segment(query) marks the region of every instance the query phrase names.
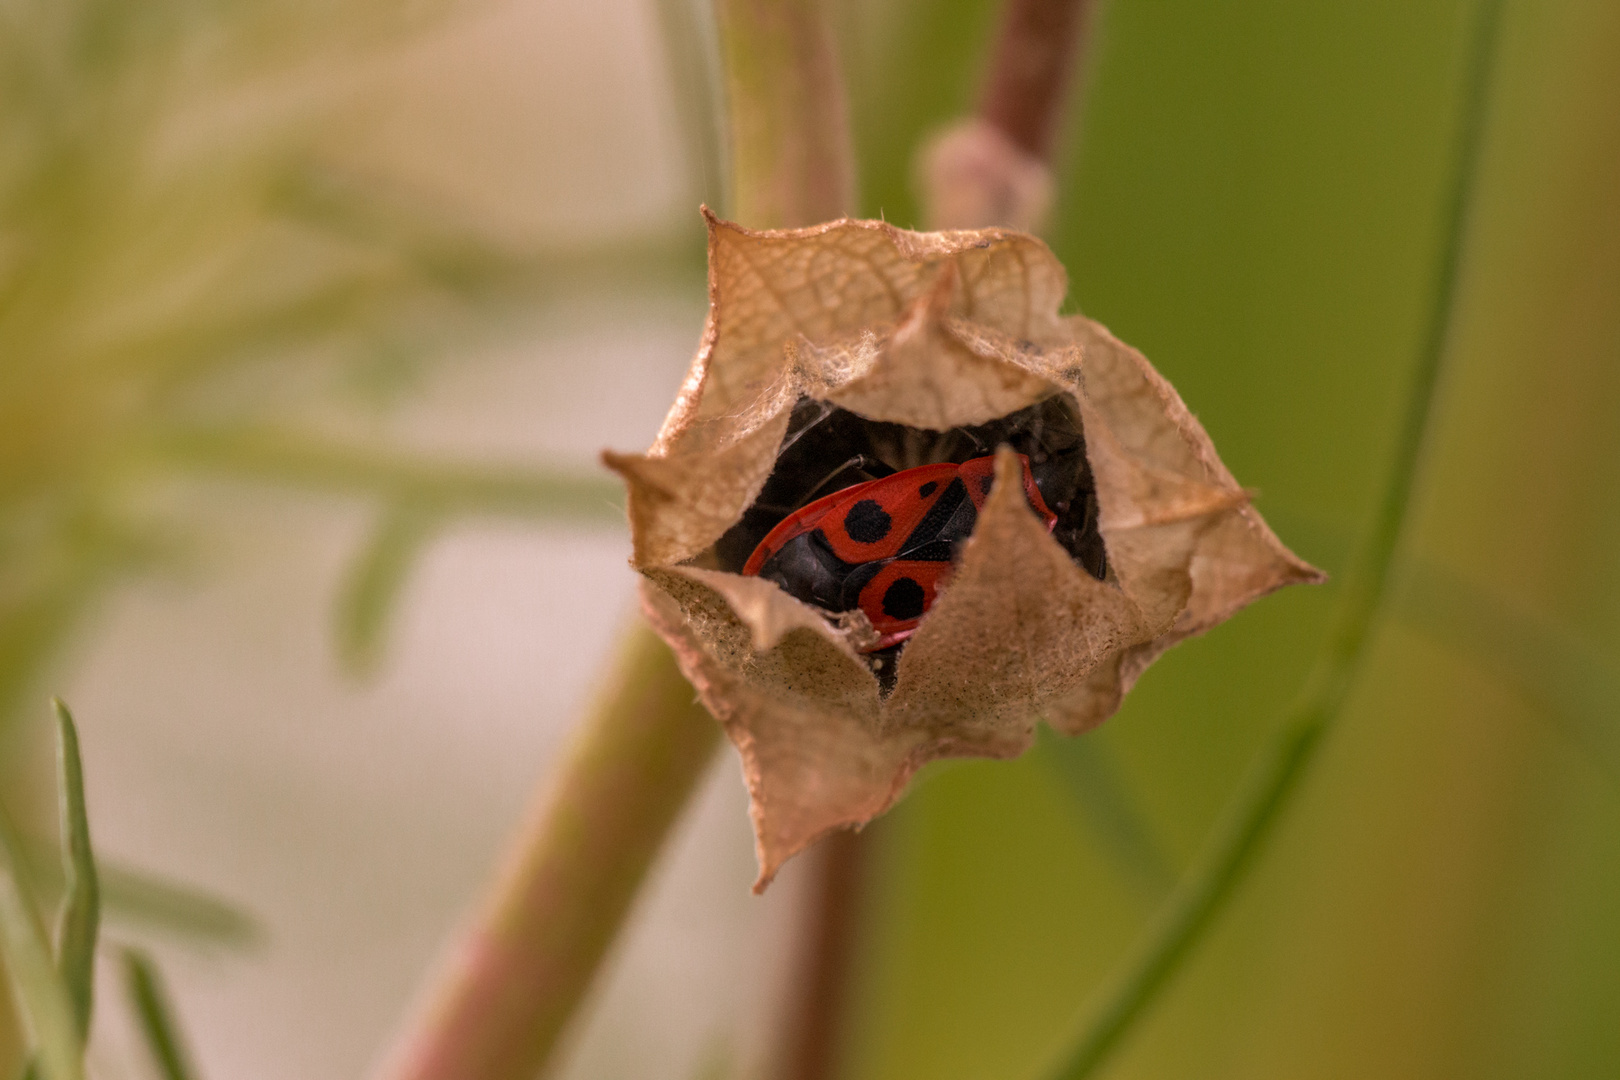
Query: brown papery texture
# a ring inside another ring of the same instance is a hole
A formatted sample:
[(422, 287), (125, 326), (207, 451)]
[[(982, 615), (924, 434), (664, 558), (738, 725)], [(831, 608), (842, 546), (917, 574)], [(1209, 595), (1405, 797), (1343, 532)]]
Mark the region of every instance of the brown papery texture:
[[(634, 551), (648, 617), (741, 754), (752, 803), (762, 890), (785, 860), (833, 829), (861, 825), (892, 805), (920, 765), (943, 756), (1015, 757), (1030, 746), (1038, 717), (1073, 735), (1104, 720), (1151, 661), (1176, 641), (1208, 629), (1269, 590), (1323, 577), (1287, 550), (1264, 523), (1178, 395), (1142, 355), (1087, 318), (1060, 316), (1068, 278), (1050, 250), (1033, 236), (1002, 229), (917, 233), (870, 221), (841, 220), (805, 229), (755, 232), (709, 216), (710, 310), (699, 351), (664, 426), (646, 455), (603, 455), (627, 480)], [(768, 581), (715, 570), (710, 549), (754, 501), (770, 474), (793, 407), (802, 396), (830, 402), (867, 418), (935, 431), (985, 423), (1062, 394), (1082, 419), (1109, 566), (1107, 581), (1091, 577), (1050, 535), (1023, 497), (1016, 455), (999, 451), (995, 485), (947, 587), (902, 652), (895, 685), (886, 695), (857, 650), (871, 628), (804, 603)]]

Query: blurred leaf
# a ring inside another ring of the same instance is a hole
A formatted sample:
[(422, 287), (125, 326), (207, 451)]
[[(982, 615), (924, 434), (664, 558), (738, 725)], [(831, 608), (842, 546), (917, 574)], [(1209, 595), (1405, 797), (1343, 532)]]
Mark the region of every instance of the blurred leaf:
[(88, 1039), (93, 1003), (94, 966), (100, 919), (100, 899), (98, 875), (91, 844), (78, 737), (72, 715), (60, 699), (51, 699), (58, 727), (59, 795), (62, 861), (65, 883), (57, 935), (57, 963), (61, 978), (70, 996), (81, 1039)]
[(1066, 738), (1057, 735), (1044, 724), (1038, 728), (1035, 756), (1058, 777), (1082, 818), (1116, 868), (1145, 899), (1159, 900), (1175, 881), (1175, 869), (1154, 836), (1152, 826), (1141, 811), (1139, 803), (1108, 746), (1095, 733)]
[(191, 1080), (197, 1075), (191, 1065), (191, 1059), (180, 1033), (169, 997), (160, 975), (149, 957), (134, 948), (123, 951), (125, 981), (138, 1024), (148, 1049), (164, 1080)]
[(35, 682), (41, 669), (105, 587), (122, 574), (149, 569), (174, 559), (174, 544), (153, 529), (136, 529), (85, 506), (65, 505), (31, 523), (23, 513), (7, 516), (4, 498), (0, 494), (0, 728), (30, 706), (38, 687)]
[(336, 631), (340, 657), (354, 674), (372, 674), (381, 658), (384, 632), (411, 568), (426, 544), (430, 541), (440, 521), (438, 513), (414, 500), (403, 500), (385, 509), (370, 541), (349, 570), (336, 608)]
[[(130, 467), (180, 424), (227, 428), (296, 410), (311, 393), (354, 387), (343, 371), (388, 355), (417, 365), (494, 326), (496, 311), (531, 313), (539, 303), (588, 289), (640, 289), (701, 280), (702, 252), (695, 227), (677, 236), (629, 237), (607, 247), (556, 251), (503, 243), (490, 226), (372, 178), (344, 174), (317, 159), (333, 116), (353, 103), (352, 71), (403, 45), (433, 18), (479, 5), (435, 0), (351, 0), (340, 5), (159, 0), (129, 6), (82, 0), (23, 0), (0, 14), (0, 413), (0, 722), (15, 717), (50, 659), (108, 583), (139, 567), (81, 534), (84, 519), (127, 531), (154, 471)], [(619, 493), (609, 484), (545, 484), (538, 497), (525, 478), (432, 466), (406, 479), (436, 497), (440, 483), (452, 488), (451, 509), (539, 512), (614, 519)], [(332, 474), (294, 467), (281, 479), (327, 485)], [(343, 77), (313, 96), (300, 89), (336, 72)], [(352, 459), (336, 470), (353, 482)]]
[[(170, 935), (200, 945), (245, 949), (260, 943), (265, 935), (260, 923), (239, 905), (191, 886), (170, 881), (147, 872), (120, 866), (100, 857), (97, 862), (101, 908), (106, 918)], [(65, 886), (60, 860), (44, 845), (26, 845), (32, 879), (43, 889), (56, 892)]]
[(366, 495), (415, 500), (438, 507), (441, 513), (489, 513), (623, 524), (623, 486), (605, 477), (514, 467), (459, 465), (266, 429), (179, 430), (156, 444), (160, 453), (176, 463), (200, 470), (225, 472), (261, 480)]
[(107, 864), (104, 860), (101, 867), (103, 902), (109, 914), (201, 943), (239, 948), (249, 947), (263, 940), (265, 931), (250, 913), (233, 903), (188, 885), (171, 882), (147, 873)]
[(83, 564), (53, 581), (42, 583), (25, 595), (0, 608), (0, 730), (14, 716), (22, 711), (24, 702), (30, 695), (33, 679), (46, 660), (52, 656), (74, 626), (105, 579), (104, 567), (86, 559)]
[(277, 212), (328, 237), (344, 239), (363, 251), (388, 254), (389, 259), (369, 262), (381, 281), (392, 275), (396, 289), (410, 277), (465, 300), (517, 300), (529, 306), (552, 295), (588, 288), (640, 291), (652, 287), (685, 287), (704, 282), (705, 252), (694, 214), (692, 230), (676, 236), (653, 235), (572, 248), (523, 248), (502, 244), (475, 222), (458, 222), (452, 208), (412, 198), (409, 194), (310, 162), (289, 168), (274, 188), (272, 205)]
[(83, 1076), (82, 1049), (72, 998), (57, 971), (18, 845), (9, 821), (0, 816), (0, 954), (33, 1039), (44, 1080), (80, 1080)]
[[(1441, 562), (1421, 557), (1401, 569), (1391, 611), (1397, 619), (1474, 661), (1492, 676), (1508, 683), (1547, 714), (1574, 743), (1586, 749), (1611, 777), (1620, 781), (1620, 665), (1587, 640), (1559, 624), (1505, 600), (1498, 591), (1475, 584)], [(1305, 538), (1300, 547), (1330, 566), (1343, 566), (1352, 541), (1350, 530), (1310, 514), (1267, 508), (1271, 519), (1284, 536)]]
[(1565, 734), (1588, 752), (1613, 779), (1620, 779), (1620, 668), (1589, 643), (1548, 620), (1521, 609), (1437, 564), (1420, 562), (1404, 575), (1397, 601), (1399, 615), (1422, 632), (1472, 658), (1490, 676), (1507, 682), (1553, 717)]

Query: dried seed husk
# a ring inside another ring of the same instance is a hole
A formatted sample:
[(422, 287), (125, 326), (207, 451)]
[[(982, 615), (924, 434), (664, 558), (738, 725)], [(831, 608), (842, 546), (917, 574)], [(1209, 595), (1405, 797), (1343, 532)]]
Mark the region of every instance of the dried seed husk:
[[(1015, 757), (1029, 747), (1038, 716), (1070, 734), (1100, 723), (1162, 650), (1221, 621), (1253, 599), (1283, 585), (1322, 578), (1278, 542), (1220, 460), (1202, 427), (1144, 357), (1089, 319), (1058, 314), (1068, 286), (1063, 268), (1039, 239), (1003, 229), (916, 234), (879, 222), (843, 220), (806, 229), (754, 232), (709, 217), (710, 313), (697, 357), (661, 432), (646, 455), (603, 455), (627, 479), (636, 568), (644, 574), (643, 607), (741, 753), (752, 802), (763, 888), (785, 860), (832, 829), (861, 825), (893, 804), (920, 765), (943, 756)], [(833, 617), (766, 581), (715, 568), (712, 547), (751, 504), (770, 475), (794, 405), (805, 397), (835, 404), (868, 419), (939, 433), (996, 419), (1060, 395), (1082, 423), (1110, 572), (1100, 581), (1079, 566), (1025, 502), (1013, 451), (998, 451), (995, 486), (945, 590), (901, 653), (892, 692), (885, 693), (860, 653), (864, 620)]]

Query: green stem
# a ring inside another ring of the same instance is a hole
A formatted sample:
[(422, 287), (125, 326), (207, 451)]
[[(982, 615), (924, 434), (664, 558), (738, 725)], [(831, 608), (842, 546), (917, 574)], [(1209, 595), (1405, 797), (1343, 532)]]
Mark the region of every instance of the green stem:
[(1335, 620), (1300, 697), (1256, 759), (1198, 857), (1137, 946), (1087, 1010), (1072, 1047), (1053, 1080), (1080, 1080), (1093, 1074), (1147, 1008), (1190, 951), (1248, 868), (1252, 854), (1281, 814), (1328, 727), (1346, 703), (1386, 594), (1391, 570), (1409, 514), (1455, 316), (1457, 285), (1484, 131), (1502, 0), (1481, 0), (1468, 53), (1453, 179), (1442, 214), (1442, 239), (1433, 297), (1413, 376), (1413, 385), (1395, 449), (1391, 472), (1367, 537), (1345, 580)]
[(381, 1075), (391, 1080), (530, 1080), (544, 1064), (591, 981), (663, 839), (712, 757), (720, 729), (698, 703), (665, 644), (640, 622), (629, 633), (619, 662), (604, 684), (610, 688), (587, 721), (524, 825), (492, 892), (462, 942), (427, 1009)]
[(249, 428), (225, 430), (193, 430), (172, 432), (154, 446), (155, 455), (162, 464), (355, 495), (378, 496), (433, 506), (445, 512), (505, 514), (609, 523), (623, 521), (623, 496), (619, 485), (604, 476), (528, 467), (508, 467), (447, 463), (419, 456), (389, 452), (283, 431)]
[(738, 222), (753, 228), (787, 228), (814, 224), (849, 214), (854, 202), (853, 164), (843, 83), (821, 0), (716, 0), (729, 120), (734, 205), (729, 212)]
[[(826, 0), (715, 0), (727, 98), (734, 201), (729, 214), (753, 229), (806, 226), (852, 214), (855, 206), (854, 167), (843, 82), (825, 13)], [(796, 1080), (823, 1080), (835, 1067), (840, 1021), (852, 945), (861, 839), (853, 833), (825, 840), (816, 862), (814, 898), (805, 909), (793, 971), (793, 1000), (780, 1031), (783, 1074)]]
[[(620, 664), (605, 681), (606, 693), (512, 845), (506, 866), (419, 1019), (408, 1028), (381, 1076), (386, 1080), (530, 1080), (546, 1064), (624, 918), (651, 861), (719, 743), (719, 728), (698, 703), (665, 644), (639, 621), (627, 638)], [(852, 200), (851, 159), (842, 91), (827, 29), (818, 0), (717, 0), (726, 68), (734, 169), (735, 215), (757, 228), (805, 225), (846, 213)], [(359, 479), (388, 475), (386, 470), (361, 469)], [(529, 493), (521, 484), (512, 492), (521, 504)]]

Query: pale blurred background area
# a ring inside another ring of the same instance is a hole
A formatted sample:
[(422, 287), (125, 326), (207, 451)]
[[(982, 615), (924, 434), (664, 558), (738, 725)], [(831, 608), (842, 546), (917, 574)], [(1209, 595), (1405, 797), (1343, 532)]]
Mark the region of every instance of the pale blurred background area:
[[(617, 490), (596, 463), (600, 449), (644, 447), (672, 397), (703, 323), (701, 140), (691, 139), (656, 7), (641, 1), (335, 5), (70, 2), (9, 5), (0, 58), (4, 162), (0, 271), (7, 299), (0, 325), (0, 692), (4, 692), (5, 802), (18, 818), (49, 822), (47, 694), (61, 693), (80, 719), (97, 853), (108, 863), (234, 904), (254, 928), (227, 932), (109, 903), (107, 937), (153, 949), (204, 1077), (321, 1080), (363, 1076), (429, 973), (590, 692), (636, 602)], [(773, 999), (773, 949), (794, 884), (761, 901), (748, 895), (754, 860), (740, 773), (728, 754), (686, 816), (571, 1043), (565, 1076), (693, 1075), (757, 1057)], [(92, 1070), (104, 1077), (146, 1076), (113, 963), (104, 961)], [(551, 481), (572, 487), (560, 505), (546, 496)]]

